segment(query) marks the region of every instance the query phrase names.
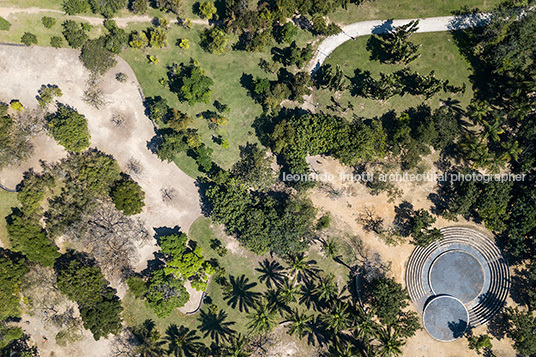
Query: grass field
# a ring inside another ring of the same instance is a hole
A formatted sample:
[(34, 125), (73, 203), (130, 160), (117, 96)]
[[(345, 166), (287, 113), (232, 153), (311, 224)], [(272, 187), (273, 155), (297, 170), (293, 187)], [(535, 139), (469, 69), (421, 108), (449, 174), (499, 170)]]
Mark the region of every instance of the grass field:
[(9, 247), (9, 240), (7, 236), (6, 226), (6, 222), (5, 217), (11, 213), (11, 207), (14, 207), (18, 205), (17, 197), (17, 193), (10, 193), (0, 189), (0, 242), (3, 247)]
[(502, 1), (498, 0), (451, 0), (441, 1), (411, 0), (375, 0), (362, 2), (360, 5), (353, 4), (349, 4), (347, 10), (339, 8), (329, 15), (330, 19), (340, 24), (348, 24), (364, 20), (417, 18), (443, 16), (451, 15), (453, 11), (459, 10), (464, 6), (471, 8), (477, 8), (482, 11), (488, 11), (492, 9)]
[[(377, 101), (361, 97), (352, 97), (348, 91), (343, 92), (338, 100), (344, 107), (350, 101), (353, 105), (355, 110), (349, 110), (345, 115), (351, 119), (353, 114), (364, 117), (378, 116), (390, 110), (401, 111), (418, 105), (424, 101), (433, 108), (439, 107), (441, 99), (447, 99), (450, 95), (454, 100), (459, 100), (462, 107), (468, 104), (472, 96), (471, 84), (469, 78), (472, 73), (470, 65), (459, 52), (450, 33), (446, 32), (439, 32), (435, 33), (412, 34), (411, 41), (422, 44), (420, 51), (421, 56), (407, 66), (412, 70), (426, 75), (434, 69), (436, 78), (449, 81), (453, 85), (460, 86), (465, 82), (467, 86), (465, 94), (460, 93), (455, 95), (446, 94), (442, 91), (426, 101), (424, 97), (414, 96), (407, 94), (403, 96), (395, 96), (386, 101)], [(373, 77), (378, 79), (381, 72), (390, 73), (403, 69), (403, 65), (382, 64), (378, 61), (370, 61), (370, 53), (365, 47), (370, 36), (359, 37), (354, 41), (349, 41), (335, 50), (326, 62), (332, 65), (340, 64), (346, 76), (353, 77), (355, 68), (370, 71)], [(333, 93), (326, 90), (316, 90), (315, 99), (319, 104), (320, 110), (325, 110), (326, 106), (331, 104), (331, 97)]]

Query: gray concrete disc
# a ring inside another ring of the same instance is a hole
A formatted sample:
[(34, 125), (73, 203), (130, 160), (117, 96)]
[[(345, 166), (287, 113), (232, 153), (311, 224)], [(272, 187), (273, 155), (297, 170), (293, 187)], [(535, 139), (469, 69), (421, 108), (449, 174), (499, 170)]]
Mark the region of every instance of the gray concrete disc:
[(441, 341), (446, 342), (452, 341), (462, 336), (465, 332), (468, 326), (469, 316), (468, 312), (463, 303), (459, 300), (451, 296), (445, 295), (433, 298), (426, 306), (423, 315), (424, 326), (430, 335), (434, 338)]

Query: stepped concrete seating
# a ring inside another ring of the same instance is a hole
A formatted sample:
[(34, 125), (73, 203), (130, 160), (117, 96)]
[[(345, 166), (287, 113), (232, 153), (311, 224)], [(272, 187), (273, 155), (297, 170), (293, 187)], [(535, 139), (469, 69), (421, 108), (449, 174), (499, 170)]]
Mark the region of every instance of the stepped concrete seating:
[[(418, 311), (424, 312), (426, 305), (438, 295), (444, 294), (445, 291), (434, 292), (433, 286), (440, 287), (444, 289), (466, 281), (436, 282), (432, 284), (430, 279), (440, 276), (448, 277), (448, 273), (433, 271), (434, 263), (440, 269), (452, 269), (454, 274), (464, 274), (464, 268), (457, 266), (449, 267), (446, 259), (453, 258), (452, 264), (467, 262), (465, 263), (473, 265), (466, 270), (466, 274), (481, 274), (481, 277), (466, 276), (467, 284), (477, 284), (473, 286), (467, 287), (471, 293), (480, 292), (470, 301), (463, 301), (469, 315), (469, 327), (475, 327), (487, 323), (504, 305), (510, 286), (510, 277), (507, 263), (500, 251), (491, 239), (484, 234), (471, 228), (459, 226), (441, 228), (443, 238), (430, 244), (426, 247), (417, 247), (411, 255), (406, 268), (406, 284), (409, 295)], [(451, 295), (458, 299), (474, 295), (455, 296), (456, 292), (454, 288)], [(454, 252), (459, 252), (459, 254), (450, 254)]]

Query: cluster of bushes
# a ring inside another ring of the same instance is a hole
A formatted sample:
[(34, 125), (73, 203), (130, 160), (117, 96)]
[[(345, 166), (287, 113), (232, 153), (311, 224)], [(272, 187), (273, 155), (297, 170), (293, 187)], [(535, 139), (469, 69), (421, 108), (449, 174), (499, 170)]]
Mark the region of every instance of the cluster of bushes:
[(211, 262), (204, 260), (201, 249), (194, 241), (189, 241), (185, 233), (170, 234), (159, 237), (159, 245), (163, 256), (160, 262), (160, 267), (151, 271), (147, 281), (138, 276), (133, 276), (126, 280), (130, 290), (137, 298), (144, 299), (147, 307), (153, 310), (159, 318), (166, 318), (176, 309), (184, 306), (189, 299), (189, 295), (184, 286), (185, 281), (190, 281), (192, 287), (199, 291), (206, 290), (209, 276), (215, 272)]
[(168, 46), (168, 39), (169, 25), (167, 20), (163, 18), (159, 18), (157, 24), (157, 25), (149, 28), (144, 31), (133, 31), (130, 35), (130, 39), (129, 44), (132, 48), (144, 50), (149, 47), (154, 48), (163, 48)]
[(464, 92), (466, 87), (465, 83), (460, 87), (450, 85), (448, 80), (440, 80), (435, 77), (434, 70), (427, 75), (422, 75), (416, 72), (411, 72), (408, 67), (390, 74), (380, 73), (380, 79), (374, 79), (369, 71), (362, 72), (360, 69), (355, 69), (354, 76), (351, 80), (351, 91), (352, 95), (379, 100), (386, 100), (396, 95), (403, 95), (407, 93), (414, 95), (424, 95), (427, 99), (431, 97), (442, 90), (446, 93), (454, 94)]
[(86, 13), (90, 11), (94, 13), (103, 15), (105, 17), (109, 18), (113, 17), (116, 12), (127, 7), (127, 0), (64, 0), (63, 5), (62, 5), (65, 12), (70, 15), (75, 15), (81, 13)]

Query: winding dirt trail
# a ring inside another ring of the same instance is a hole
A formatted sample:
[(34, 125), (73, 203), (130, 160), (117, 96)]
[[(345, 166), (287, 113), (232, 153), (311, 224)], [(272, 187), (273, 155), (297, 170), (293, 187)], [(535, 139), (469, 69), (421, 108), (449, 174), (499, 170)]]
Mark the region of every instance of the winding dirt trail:
[[(66, 14), (63, 11), (33, 7), (29, 8), (13, 8), (15, 7), (4, 8), (0, 7), (0, 16), (6, 18), (16, 14), (25, 13), (29, 14), (48, 13), (53, 13)], [(126, 27), (129, 23), (152, 22), (154, 18), (146, 15), (138, 16), (119, 17), (113, 18), (119, 27)], [(88, 16), (72, 15), (74, 16), (65, 15), (71, 18), (87, 21), (92, 25), (102, 25), (104, 18), (96, 16)], [(209, 22), (208, 20), (198, 19), (190, 19), (191, 23), (194, 24), (208, 26)], [(178, 20), (172, 20), (171, 23), (176, 23)]]

